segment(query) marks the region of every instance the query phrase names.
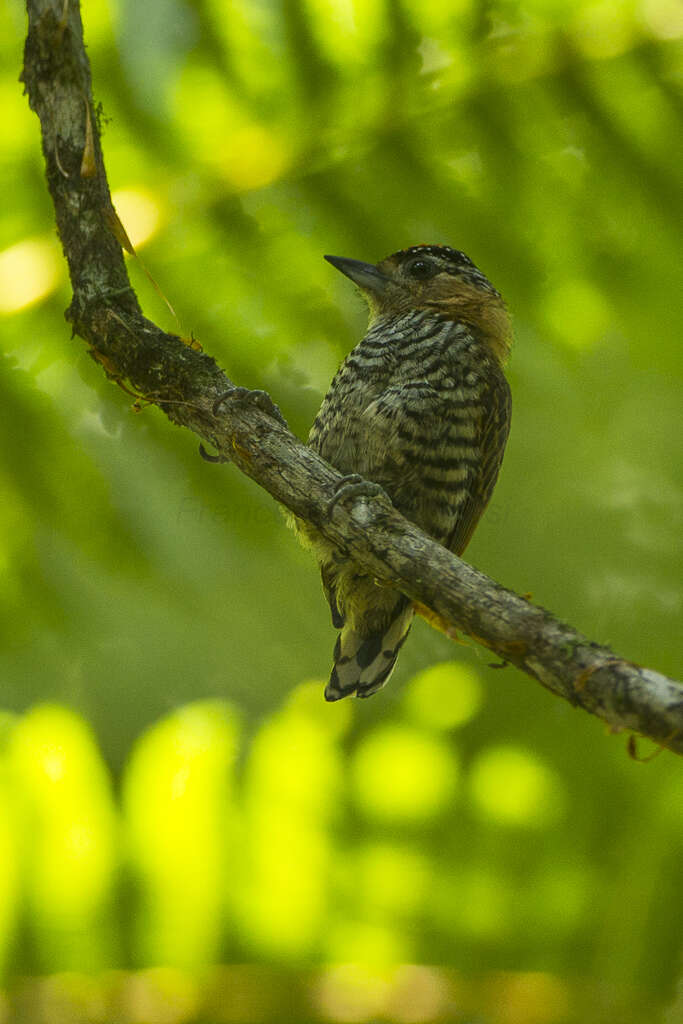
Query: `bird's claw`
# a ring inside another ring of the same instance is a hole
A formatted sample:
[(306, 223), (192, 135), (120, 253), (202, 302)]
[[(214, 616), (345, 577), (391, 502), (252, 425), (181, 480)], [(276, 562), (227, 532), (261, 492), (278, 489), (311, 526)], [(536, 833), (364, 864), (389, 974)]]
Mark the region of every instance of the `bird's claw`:
[[(279, 408), (265, 391), (258, 389), (252, 390), (242, 386), (234, 386), (217, 397), (212, 406), (212, 414), (217, 417), (220, 413), (221, 407), (227, 401), (251, 404), (274, 419), (285, 427), (289, 427)], [(221, 454), (215, 455), (208, 453), (201, 443), (198, 452), (204, 460), (211, 463), (221, 463), (230, 462), (229, 458)]]
[(202, 443), (199, 443), (199, 454), (204, 460), (210, 463), (224, 463), (230, 461), (228, 458), (220, 454), (216, 455), (213, 455), (207, 452)]
[(328, 516), (332, 514), (334, 508), (340, 501), (345, 502), (351, 499), (365, 498), (369, 501), (373, 499), (381, 498), (391, 505), (391, 501), (386, 492), (379, 484), (367, 480), (357, 474), (350, 474), (341, 479), (335, 489), (335, 493), (330, 500), (327, 507)]
[(261, 411), (270, 416), (283, 426), (289, 427), (279, 408), (265, 391), (258, 389), (253, 390), (242, 386), (235, 386), (220, 395), (213, 404), (212, 411), (214, 415), (219, 415), (221, 406), (228, 400), (240, 403), (248, 403), (253, 405)]

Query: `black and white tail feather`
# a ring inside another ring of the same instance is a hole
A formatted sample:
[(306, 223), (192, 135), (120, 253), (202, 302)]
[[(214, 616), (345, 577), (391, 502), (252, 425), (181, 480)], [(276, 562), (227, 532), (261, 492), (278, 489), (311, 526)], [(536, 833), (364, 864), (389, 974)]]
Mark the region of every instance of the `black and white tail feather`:
[[(350, 624), (343, 625), (334, 649), (334, 663), (329, 682), (325, 690), (325, 700), (335, 701), (354, 694), (361, 698), (369, 697), (385, 685), (393, 672), (399, 652), (409, 632), (414, 615), (412, 601), (401, 595), (392, 609), (383, 628), (370, 633), (355, 628)], [(334, 625), (341, 625), (338, 618)]]

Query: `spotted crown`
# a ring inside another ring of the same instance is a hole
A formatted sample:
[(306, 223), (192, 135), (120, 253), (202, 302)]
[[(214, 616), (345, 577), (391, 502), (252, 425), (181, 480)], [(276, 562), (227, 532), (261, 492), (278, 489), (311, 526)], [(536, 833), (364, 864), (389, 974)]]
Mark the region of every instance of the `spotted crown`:
[(419, 255), (428, 255), (437, 257), (447, 264), (452, 264), (454, 268), (467, 267), (475, 267), (473, 261), (463, 252), (444, 245), (421, 243), (395, 253), (389, 258), (399, 263), (411, 257)]
[(465, 253), (445, 245), (431, 244), (419, 244), (393, 254), (381, 263), (400, 267), (409, 260), (421, 256), (432, 257), (438, 264), (441, 272), (450, 274), (454, 277), (500, 298), (500, 293), (496, 290), (488, 279)]

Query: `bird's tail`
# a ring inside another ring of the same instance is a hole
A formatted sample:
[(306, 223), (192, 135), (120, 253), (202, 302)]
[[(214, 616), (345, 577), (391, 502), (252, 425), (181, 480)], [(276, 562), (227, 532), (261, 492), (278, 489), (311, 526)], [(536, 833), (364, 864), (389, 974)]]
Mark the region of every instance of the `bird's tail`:
[(401, 595), (391, 610), (381, 629), (370, 633), (360, 631), (349, 625), (344, 626), (337, 640), (334, 652), (334, 663), (329, 682), (325, 690), (325, 700), (335, 701), (355, 693), (360, 697), (368, 697), (385, 685), (392, 673), (400, 650), (409, 632), (414, 614), (412, 601)]

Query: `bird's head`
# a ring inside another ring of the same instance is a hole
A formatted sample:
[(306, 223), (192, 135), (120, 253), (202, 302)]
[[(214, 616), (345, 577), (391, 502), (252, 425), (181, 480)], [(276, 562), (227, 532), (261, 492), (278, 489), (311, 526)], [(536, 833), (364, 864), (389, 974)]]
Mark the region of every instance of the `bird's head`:
[(371, 323), (379, 317), (399, 317), (417, 309), (431, 312), (443, 318), (467, 324), (480, 336), (500, 363), (504, 363), (510, 349), (511, 333), (509, 318), (502, 297), (485, 276), (463, 252), (441, 245), (417, 245), (393, 254), (376, 265), (342, 257), (324, 256), (328, 261), (352, 280), (359, 288), (369, 306)]

